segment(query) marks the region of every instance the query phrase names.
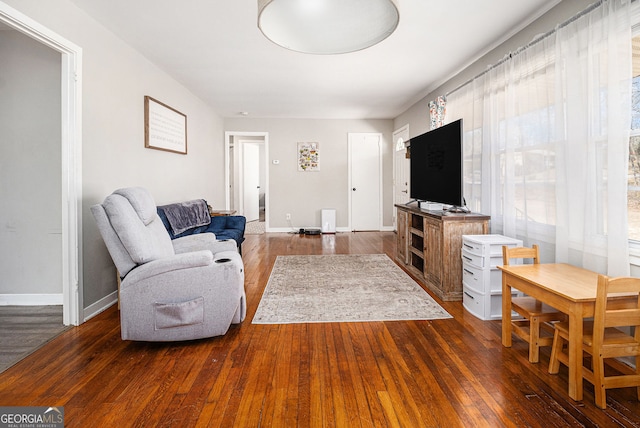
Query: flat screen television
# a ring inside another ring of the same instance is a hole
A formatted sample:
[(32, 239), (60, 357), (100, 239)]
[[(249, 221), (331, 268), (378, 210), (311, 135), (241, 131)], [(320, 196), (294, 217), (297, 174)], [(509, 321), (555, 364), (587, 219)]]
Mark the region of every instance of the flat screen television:
[(447, 205), (451, 205), (453, 209), (465, 207), (463, 191), (462, 144), (462, 118), (456, 121), (440, 127), (410, 139), (410, 198), (422, 202), (441, 203)]

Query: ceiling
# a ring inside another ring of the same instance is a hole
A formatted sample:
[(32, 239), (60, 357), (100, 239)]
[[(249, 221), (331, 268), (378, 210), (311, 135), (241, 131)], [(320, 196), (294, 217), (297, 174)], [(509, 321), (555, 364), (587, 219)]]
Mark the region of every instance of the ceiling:
[(257, 27), (257, 0), (71, 0), (78, 6), (181, 83), (214, 109), (222, 117), (239, 117), (246, 111), (250, 117), (271, 118), (297, 118), (390, 119), (396, 117), (453, 75), (558, 3), (558, 0), (398, 0), (400, 22), (397, 29), (391, 36), (374, 47), (353, 53), (338, 55), (309, 55), (286, 50), (267, 40)]

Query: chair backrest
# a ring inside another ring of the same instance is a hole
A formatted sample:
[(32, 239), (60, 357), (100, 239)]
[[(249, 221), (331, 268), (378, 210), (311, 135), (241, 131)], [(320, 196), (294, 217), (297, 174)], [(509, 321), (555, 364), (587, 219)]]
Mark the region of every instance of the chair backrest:
[(511, 247), (504, 246), (502, 247), (503, 253), (503, 265), (508, 266), (511, 259), (532, 259), (534, 264), (539, 264), (539, 248), (537, 244), (533, 244), (532, 248), (524, 247)]
[(173, 256), (174, 250), (169, 235), (157, 213), (155, 203), (149, 192), (145, 189), (137, 187), (116, 190), (104, 200), (102, 204), (92, 206), (91, 210), (96, 220), (100, 232), (111, 256), (122, 278), (136, 266), (164, 257)]
[[(640, 278), (628, 277), (624, 277), (610, 278), (604, 275), (598, 275), (598, 281), (594, 317), (593, 343), (594, 349), (600, 346), (604, 339), (605, 328), (614, 327), (635, 327), (635, 340), (640, 342)], [(634, 303), (622, 305), (615, 305), (613, 300), (609, 300), (612, 294), (616, 294), (621, 293), (632, 295)], [(639, 355), (640, 350), (637, 346), (635, 352), (628, 353), (622, 350), (619, 356)]]

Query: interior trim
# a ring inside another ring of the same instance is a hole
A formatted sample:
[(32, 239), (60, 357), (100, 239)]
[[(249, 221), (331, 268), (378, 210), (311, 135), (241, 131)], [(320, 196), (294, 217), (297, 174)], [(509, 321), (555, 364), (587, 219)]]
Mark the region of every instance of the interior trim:
[(0, 2), (0, 22), (61, 53), (61, 84), (62, 104), (61, 108), (62, 124), (61, 146), (62, 152), (62, 249), (63, 323), (67, 325), (79, 325), (85, 320), (81, 309), (82, 295), (82, 265), (80, 249), (82, 225), (81, 205), (82, 195), (82, 151), (82, 136), (81, 132), (82, 118), (82, 49), (76, 45), (4, 3)]

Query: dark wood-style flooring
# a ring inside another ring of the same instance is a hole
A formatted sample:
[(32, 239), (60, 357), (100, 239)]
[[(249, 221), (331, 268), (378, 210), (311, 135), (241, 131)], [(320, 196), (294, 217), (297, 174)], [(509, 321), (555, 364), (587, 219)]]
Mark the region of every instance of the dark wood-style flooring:
[(284, 234), (248, 235), (243, 247), (249, 313), (245, 322), (221, 337), (185, 343), (138, 343), (121, 341), (117, 308), (111, 308), (77, 328), (69, 330), (0, 375), (0, 406), (64, 406), (66, 427), (124, 427), (128, 426), (205, 427), (483, 427), (640, 426), (640, 406), (632, 388), (608, 392), (608, 408), (603, 411), (593, 405), (593, 388), (586, 382), (584, 402), (574, 402), (567, 394), (567, 372), (564, 366), (558, 376), (547, 375), (548, 349), (542, 351), (540, 364), (529, 364), (525, 343), (515, 340), (511, 349), (501, 347), (500, 321), (481, 321), (464, 311), (461, 302), (440, 302), (455, 318), (429, 321), (272, 325), (250, 324), (277, 254), (344, 254), (385, 253), (394, 258), (395, 234), (359, 232), (324, 236), (303, 236)]
[(63, 312), (61, 304), (50, 306), (0, 306), (0, 373), (48, 342), (67, 328), (63, 324)]

